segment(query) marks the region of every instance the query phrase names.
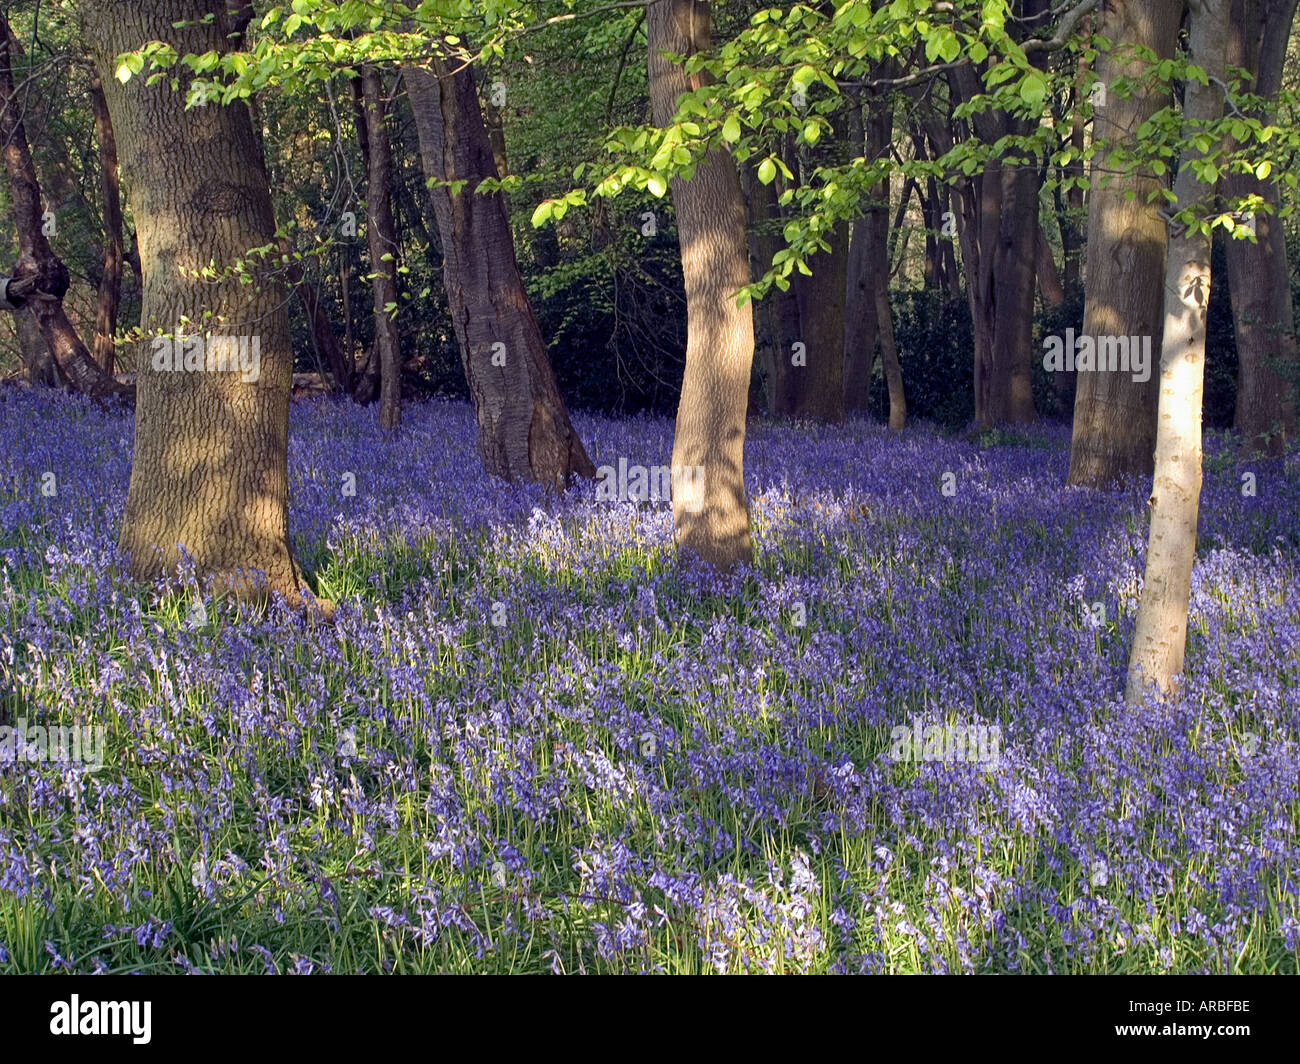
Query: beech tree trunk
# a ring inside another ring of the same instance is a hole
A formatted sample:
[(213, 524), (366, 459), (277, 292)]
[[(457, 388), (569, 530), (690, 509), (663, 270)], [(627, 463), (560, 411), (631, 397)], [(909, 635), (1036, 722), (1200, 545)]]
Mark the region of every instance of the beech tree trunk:
[[(1152, 351), (1160, 350), (1164, 310), (1161, 281), (1164, 275), (1167, 239), (1165, 227), (1148, 195), (1164, 183), (1155, 176), (1111, 176), (1101, 155), (1093, 164), (1089, 191), (1085, 278), (1084, 336), (1151, 337)], [(1134, 381), (1131, 372), (1083, 371), (1077, 377), (1068, 484), (1105, 485), (1125, 475), (1151, 474), (1156, 431), (1155, 413), (1160, 384), (1154, 371), (1147, 382)], [(1149, 66), (1132, 54), (1135, 47), (1149, 48), (1164, 60), (1173, 56), (1182, 16), (1183, 0), (1109, 0), (1102, 10), (1098, 31), (1115, 45), (1098, 57), (1097, 77), (1107, 88), (1106, 101), (1095, 106), (1094, 135), (1117, 148), (1133, 147), (1140, 125), (1169, 102), (1167, 94), (1139, 90), (1126, 100), (1112, 88), (1119, 77), (1140, 78)]]
[(379, 71), (371, 64), (362, 68), (361, 79), (368, 147), (367, 196), (367, 240), (371, 263), (376, 349), (380, 379), (379, 426), (388, 432), (400, 424), (400, 343), (395, 317), (397, 310), (397, 262), (398, 246), (390, 192), (393, 175), (390, 143), (385, 124), (385, 88)]
[[(1151, 685), (1165, 694), (1177, 688), (1184, 667), (1191, 575), (1195, 554), (1202, 473), (1202, 414), (1206, 325), (1211, 279), (1211, 236), (1190, 231), (1170, 237), (1164, 285), (1165, 303), (1155, 461), (1145, 573), (1128, 669), (1126, 696), (1130, 703), (1139, 701)], [(1189, 57), (1213, 79), (1224, 79), (1229, 0), (1191, 0)], [(1225, 101), (1220, 86), (1188, 80), (1183, 111), (1189, 121), (1211, 122), (1222, 116)], [(1211, 196), (1215, 188), (1200, 183), (1192, 168), (1198, 154), (1189, 152), (1176, 178), (1174, 190), (1180, 210)]]
[[(688, 336), (684, 375), (671, 463), (675, 477), (673, 505), (677, 545), (682, 557), (725, 569), (753, 560), (743, 462), (746, 412), (754, 346), (752, 307), (737, 307), (735, 292), (748, 283), (744, 202), (734, 161), (726, 149), (717, 149), (700, 161), (690, 180), (674, 179), (670, 185), (677, 219), (687, 303)], [(688, 90), (686, 75), (669, 56), (688, 56), (710, 48), (710, 5), (696, 0), (653, 0), (647, 5), (648, 77), (654, 122), (662, 128), (671, 125), (680, 96)], [(688, 483), (686, 471), (698, 471)]]
[(509, 221), (501, 194), (479, 195), (475, 191), (483, 179), (497, 177), (490, 140), (483, 119), (472, 69), (436, 56), (427, 67), (406, 66), (403, 75), (418, 135), (422, 165), (427, 180), (465, 182), (455, 193), (443, 184), (430, 190), (443, 251), (445, 285), (466, 378), (478, 418), (480, 452), (487, 471), (508, 481), (531, 480), (561, 490), (572, 475), (591, 477), (596, 472), (571, 422), (558, 388), (548, 353), (519, 273)]
[(97, 399), (128, 392), (99, 367), (83, 343), (64, 311), (63, 298), (69, 287), (68, 267), (55, 255), (43, 231), (43, 215), (39, 183), (20, 114), (21, 107), (14, 90), (10, 53), (11, 32), (6, 19), (0, 14), (0, 138), (13, 201), (13, 213), (19, 241), (19, 256), (10, 276), (15, 283), (10, 292), (24, 291), (27, 300), (24, 309), (38, 328), (60, 376), (76, 390)]
[[(1296, 433), (1296, 400), (1297, 344), (1284, 228), (1277, 215), (1261, 211), (1255, 214), (1256, 241), (1229, 239), (1226, 243), (1227, 268), (1239, 364), (1234, 428), (1242, 435), (1245, 450), (1278, 456), (1284, 453), (1286, 441)], [(1254, 85), (1247, 84), (1245, 90), (1269, 99), (1279, 91), (1297, 0), (1234, 0), (1231, 11), (1227, 65), (1246, 69), (1254, 78)], [(1232, 199), (1258, 194), (1277, 211), (1281, 205), (1278, 187), (1273, 177), (1262, 181), (1252, 174), (1230, 173), (1223, 176), (1222, 193)], [(1275, 122), (1273, 114), (1258, 115), (1265, 125)]]
[[(126, 182), (136, 225), (143, 278), (142, 328), (146, 334), (139, 353), (134, 452), (120, 544), (137, 579), (172, 575), (185, 554), (214, 590), (258, 600), (275, 591), (297, 606), (303, 586), (288, 537), (287, 428), (293, 364), (285, 290), (273, 272), (245, 285), (236, 276), (214, 282), (197, 275), (212, 262), (220, 274), (251, 249), (275, 242), (271, 192), (246, 106), (211, 105), (185, 109), (186, 71), (178, 67), (179, 91), (165, 79), (149, 87), (141, 75), (122, 83), (115, 76), (117, 56), (153, 40), (167, 41), (182, 55), (225, 50), (240, 27), (223, 0), (142, 0), (133, 4), (82, 5), (83, 28), (104, 87), (112, 124), (122, 150)], [(231, 357), (231, 341), (244, 355)]]

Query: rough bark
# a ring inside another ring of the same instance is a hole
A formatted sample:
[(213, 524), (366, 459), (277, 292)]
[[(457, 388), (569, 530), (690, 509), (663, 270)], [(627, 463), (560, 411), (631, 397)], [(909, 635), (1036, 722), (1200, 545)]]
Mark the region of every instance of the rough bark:
[[(1184, 667), (1191, 575), (1195, 554), (1202, 473), (1202, 414), (1206, 322), (1211, 280), (1211, 243), (1209, 235), (1190, 230), (1170, 237), (1164, 284), (1165, 303), (1155, 461), (1145, 572), (1129, 663), (1126, 696), (1130, 703), (1139, 701), (1151, 685), (1165, 694), (1177, 688)], [(1191, 0), (1189, 57), (1213, 79), (1224, 78), (1229, 0)], [(1188, 80), (1184, 108), (1188, 121), (1211, 122), (1223, 114), (1223, 94), (1218, 85)], [(1198, 180), (1192, 168), (1197, 153), (1190, 152), (1173, 186), (1180, 210), (1215, 192)]]
[[(1160, 350), (1163, 307), (1161, 280), (1165, 270), (1166, 231), (1149, 194), (1164, 183), (1157, 177), (1137, 175), (1127, 179), (1108, 176), (1104, 153), (1095, 160), (1090, 180), (1085, 276), (1086, 294), (1084, 336), (1151, 337), (1152, 351)], [(1093, 371), (1078, 374), (1068, 484), (1104, 485), (1126, 475), (1151, 474), (1156, 431), (1155, 414), (1160, 382), (1154, 372), (1146, 382), (1133, 381), (1133, 374), (1120, 371)], [(1115, 45), (1098, 58), (1097, 77), (1109, 87), (1120, 77), (1141, 77), (1147, 66), (1131, 52), (1137, 46), (1152, 49), (1160, 58), (1172, 57), (1181, 21), (1184, 0), (1109, 0), (1101, 13), (1098, 31)], [(1128, 100), (1108, 89), (1105, 103), (1095, 107), (1094, 135), (1117, 148), (1134, 145), (1139, 126), (1169, 102), (1167, 94), (1137, 91)]]
[(395, 317), (398, 299), (397, 278), (398, 245), (390, 192), (393, 175), (390, 141), (385, 126), (385, 89), (379, 70), (368, 64), (361, 73), (364, 114), (368, 145), (367, 198), (367, 240), (371, 262), (376, 352), (380, 379), (379, 425), (388, 432), (400, 424), (400, 342)]
[[(130, 204), (136, 224), (143, 279), (142, 327), (146, 335), (139, 354), (134, 454), (120, 542), (138, 579), (172, 576), (185, 555), (214, 590), (256, 599), (277, 591), (294, 605), (302, 603), (302, 582), (288, 539), (287, 427), (293, 362), (284, 287), (271, 272), (248, 285), (224, 272), (251, 249), (274, 243), (275, 229), (269, 185), (245, 105), (185, 107), (186, 73), (179, 69), (179, 92), (165, 79), (149, 87), (141, 76), (122, 83), (114, 76), (117, 55), (155, 39), (169, 42), (182, 55), (224, 50), (235, 26), (223, 0), (143, 0), (129, 5), (82, 5), (83, 28), (103, 84), (113, 127), (121, 147)], [(233, 371), (212, 356), (220, 350), (205, 342), (212, 336), (242, 339), (249, 371), (254, 342), (260, 346), (255, 372)], [(183, 328), (193, 369), (169, 370), (162, 359)], [(220, 279), (213, 281), (197, 274), (212, 262)]]
[(501, 194), (479, 195), (475, 191), (483, 179), (498, 176), (471, 68), (435, 56), (427, 67), (407, 66), (403, 75), (419, 139), (422, 165), (427, 180), (466, 182), (457, 192), (443, 185), (430, 190), (444, 256), (445, 285), (465, 374), (478, 419), (480, 452), (487, 471), (509, 481), (530, 480), (561, 489), (572, 475), (593, 476), (595, 471), (571, 422), (560, 394), (541, 333), (520, 277), (507, 213)]
[[(743, 468), (746, 411), (754, 345), (752, 308), (738, 307), (733, 293), (748, 283), (744, 202), (734, 160), (724, 148), (702, 158), (689, 181), (675, 177), (670, 186), (677, 218), (688, 311), (688, 335), (685, 367), (671, 465), (685, 487), (685, 469), (701, 471), (690, 490), (674, 490), (673, 504), (678, 550), (684, 559), (695, 559), (724, 570), (753, 560)], [(711, 32), (709, 4), (693, 0), (654, 0), (647, 7), (648, 73), (654, 123), (663, 128), (671, 124), (680, 97), (689, 87), (684, 71), (669, 56), (687, 56), (709, 49)]]
[[(1259, 194), (1275, 213), (1255, 213), (1256, 242), (1229, 239), (1226, 244), (1226, 258), (1239, 364), (1234, 428), (1242, 435), (1244, 450), (1277, 456), (1284, 453), (1286, 441), (1296, 433), (1296, 399), (1297, 343), (1284, 229), (1276, 214), (1281, 204), (1278, 186), (1273, 178), (1260, 181), (1254, 174), (1225, 174), (1221, 192), (1232, 199)], [(1282, 71), (1298, 0), (1233, 0), (1227, 64), (1247, 70), (1255, 81), (1245, 89), (1267, 99), (1275, 95), (1281, 86)], [(1275, 115), (1257, 115), (1266, 125), (1275, 121)]]

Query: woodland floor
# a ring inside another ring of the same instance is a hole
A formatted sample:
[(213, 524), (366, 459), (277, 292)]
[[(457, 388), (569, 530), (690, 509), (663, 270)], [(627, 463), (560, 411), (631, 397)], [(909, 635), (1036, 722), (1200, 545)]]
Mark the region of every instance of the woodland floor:
[[(1180, 703), (1127, 708), (1119, 699), (1144, 550), (1145, 490), (1137, 482), (1112, 492), (1064, 488), (1069, 435), (1052, 427), (970, 443), (916, 428), (899, 438), (867, 421), (832, 429), (756, 424), (746, 448), (758, 565), (724, 582), (678, 571), (666, 504), (599, 503), (590, 484), (556, 500), (482, 475), (468, 406), (412, 405), (397, 438), (385, 441), (367, 410), (323, 400), (295, 405), (291, 432), (292, 524), (298, 557), (339, 609), (334, 624), (309, 624), (275, 606), (261, 615), (124, 580), (114, 545), (129, 474), (131, 417), (70, 399), (0, 394), (0, 703), (10, 723), (104, 725), (104, 767), (28, 762), (0, 747), (0, 971), (816, 971), (1297, 972), (1300, 953), (1300, 457), (1242, 464), (1222, 440), (1209, 440), (1186, 691)], [(891, 729), (943, 723), (1000, 727), (996, 763), (904, 761), (891, 756)], [(671, 422), (574, 418), (596, 463), (668, 463)]]

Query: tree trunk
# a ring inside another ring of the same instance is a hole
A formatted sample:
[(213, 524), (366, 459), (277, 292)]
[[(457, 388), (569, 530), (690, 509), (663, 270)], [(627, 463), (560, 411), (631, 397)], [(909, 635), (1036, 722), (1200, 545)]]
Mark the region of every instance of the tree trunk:
[[(674, 478), (673, 505), (677, 544), (683, 558), (696, 559), (724, 570), (753, 559), (743, 467), (746, 412), (754, 342), (752, 308), (736, 306), (735, 292), (748, 283), (744, 203), (735, 164), (726, 149), (716, 149), (699, 162), (690, 180), (674, 179), (670, 185), (678, 224), (688, 312), (688, 342), (672, 459)], [(696, 0), (657, 0), (648, 4), (647, 21), (649, 86), (654, 122), (662, 128), (672, 124), (679, 98), (688, 90), (686, 75), (669, 56), (688, 56), (710, 48), (710, 5)]]
[(110, 117), (99, 77), (94, 75), (91, 84), (91, 96), (99, 155), (105, 234), (104, 267), (97, 294), (96, 324), (93, 353), (96, 361), (106, 373), (111, 374), (114, 369), (115, 341), (124, 259), (123, 228), (117, 151)]
[(26, 304), (61, 375), (75, 390), (97, 399), (128, 392), (100, 368), (82, 342), (64, 310), (63, 299), (69, 287), (68, 267), (54, 254), (43, 231), (41, 196), (34, 165), (21, 119), (11, 73), (10, 46), (12, 35), (7, 22), (0, 14), (0, 139), (12, 192), (13, 212), (20, 250), (11, 278), (28, 294)]
[[(1151, 684), (1164, 694), (1176, 688), (1184, 668), (1191, 574), (1194, 561), (1202, 474), (1202, 414), (1206, 322), (1211, 280), (1211, 243), (1209, 234), (1190, 232), (1170, 238), (1164, 285), (1165, 300), (1155, 461), (1145, 572), (1129, 663), (1126, 696), (1130, 704), (1139, 701)], [(1224, 79), (1229, 0), (1192, 0), (1189, 36), (1190, 59), (1214, 79)], [(1187, 81), (1184, 111), (1188, 122), (1212, 122), (1223, 115), (1224, 96), (1218, 85)], [(1184, 209), (1215, 191), (1198, 180), (1192, 167), (1198, 156), (1189, 151), (1174, 185), (1178, 209)]]
[(982, 413), (977, 410), (977, 422), (982, 425), (1023, 424), (1036, 420), (1032, 391), (1032, 336), (1036, 286), (1036, 250), (1039, 231), (1039, 174), (1032, 163), (998, 167), (1002, 190), (997, 236), (993, 251), (992, 280), (994, 329), (992, 351)]
[(1036, 251), (1036, 267), (1040, 294), (1045, 305), (1054, 309), (1063, 306), (1066, 296), (1060, 273), (1056, 266), (1051, 247), (1040, 225), (1038, 232)]
[(893, 328), (887, 281), (884, 270), (876, 270), (874, 277), (875, 290), (874, 297), (882, 358), (889, 398), (889, 425), (892, 430), (902, 432), (906, 422), (906, 405), (900, 361)]
[(371, 264), (374, 307), (375, 341), (380, 379), (379, 424), (386, 432), (396, 429), (400, 422), (400, 342), (395, 318), (398, 303), (397, 272), (398, 246), (390, 192), (393, 175), (390, 143), (385, 124), (385, 88), (380, 74), (372, 64), (362, 67), (361, 78), (368, 146), (367, 197), (367, 240)]
[(806, 261), (813, 275), (795, 274), (792, 285), (798, 306), (800, 326), (799, 340), (804, 346), (805, 365), (791, 367), (798, 385), (791, 415), (823, 423), (836, 423), (844, 420), (844, 355), (848, 267), (849, 225), (841, 222), (827, 237), (831, 250), (818, 252)]
[[(871, 204), (863, 218), (854, 221), (851, 234), (847, 275), (844, 375), (845, 407), (850, 412), (866, 411), (869, 405), (875, 348), (880, 331), (876, 294), (876, 274), (888, 272), (886, 253), (888, 238), (888, 183), (880, 182), (873, 189)], [(865, 159), (871, 164), (888, 152), (892, 126), (891, 106), (887, 95), (868, 94), (866, 104), (867, 110), (862, 122)], [(852, 143), (856, 146), (860, 139), (855, 135)]]
[[(1109, 177), (1104, 159), (1100, 155), (1093, 165), (1090, 183), (1086, 252), (1084, 336), (1151, 337), (1152, 351), (1161, 350), (1162, 288), (1166, 250), (1166, 229), (1148, 195), (1164, 183), (1154, 176), (1138, 176), (1125, 180)], [(1150, 475), (1156, 432), (1155, 412), (1160, 383), (1153, 372), (1147, 382), (1134, 381), (1130, 371), (1080, 371), (1077, 381), (1068, 484), (1105, 485), (1125, 475)], [(1094, 125), (1098, 137), (1118, 148), (1134, 146), (1140, 125), (1169, 102), (1167, 95), (1137, 90), (1128, 100), (1112, 89), (1118, 77), (1142, 77), (1149, 65), (1134, 57), (1131, 48), (1148, 48), (1165, 60), (1173, 55), (1182, 15), (1183, 0), (1109, 0), (1101, 14), (1099, 32), (1115, 43), (1112, 50), (1099, 55), (1097, 75), (1108, 88), (1106, 101), (1096, 107)]]
[(437, 57), (426, 67), (406, 66), (404, 79), (416, 125), (424, 174), (430, 180), (466, 182), (458, 192), (441, 185), (430, 190), (444, 255), (445, 285), (466, 378), (478, 418), (480, 451), (486, 471), (509, 481), (531, 480), (559, 489), (574, 475), (593, 476), (595, 471), (570, 420), (556, 382), (547, 351), (518, 270), (508, 216), (501, 194), (477, 195), (475, 190), (483, 179), (497, 176), (490, 141), (483, 120), (472, 69)]
[[(1222, 192), (1232, 200), (1256, 193), (1272, 206), (1275, 213), (1255, 213), (1256, 241), (1230, 239), (1226, 241), (1228, 284), (1231, 295), (1239, 366), (1234, 424), (1247, 451), (1279, 456), (1284, 453), (1286, 441), (1296, 433), (1295, 378), (1298, 354), (1284, 228), (1276, 213), (1282, 204), (1275, 179), (1261, 181), (1252, 174), (1224, 174)], [(1246, 69), (1255, 80), (1245, 90), (1271, 99), (1278, 91), (1298, 0), (1233, 0), (1227, 64)], [(1276, 120), (1276, 115), (1257, 115), (1266, 126)]]
[(224, 0), (142, 0), (129, 5), (82, 5), (83, 28), (103, 84), (114, 131), (122, 147), (126, 182), (137, 229), (143, 278), (142, 326), (147, 336), (139, 357), (134, 453), (120, 545), (130, 555), (132, 575), (141, 580), (171, 575), (186, 556), (215, 591), (258, 600), (275, 591), (298, 606), (303, 586), (288, 537), (287, 429), (293, 362), (284, 287), (272, 272), (244, 285), (237, 276), (212, 281), (199, 275), (211, 262), (221, 274), (250, 249), (275, 243), (270, 189), (245, 105), (185, 107), (186, 72), (179, 67), (180, 88), (174, 92), (166, 78), (149, 87), (141, 75), (122, 83), (114, 76), (117, 56), (155, 39), (168, 42), (184, 55), (226, 50), (233, 25)]
[(314, 352), (318, 360), (328, 366), (337, 390), (347, 393), (351, 393), (353, 368), (351, 359), (340, 344), (318, 290), (308, 278), (300, 259), (296, 257), (289, 239), (285, 237), (280, 240), (280, 248), (287, 281), (297, 295), (310, 328)]

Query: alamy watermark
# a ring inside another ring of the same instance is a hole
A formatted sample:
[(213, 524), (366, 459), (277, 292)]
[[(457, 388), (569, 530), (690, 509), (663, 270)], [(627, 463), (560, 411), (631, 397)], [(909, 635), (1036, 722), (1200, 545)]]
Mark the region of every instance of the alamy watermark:
[(260, 378), (261, 340), (258, 334), (187, 334), (178, 325), (173, 335), (158, 335), (152, 342), (151, 366), (155, 372), (177, 372), (238, 373), (243, 383), (254, 383)]
[(596, 501), (612, 503), (680, 500), (685, 510), (692, 513), (699, 513), (704, 503), (704, 466), (658, 466), (648, 467), (628, 463), (627, 458), (620, 458), (617, 467), (602, 464), (597, 471)]
[(1134, 383), (1144, 383), (1150, 379), (1152, 368), (1152, 336), (1076, 336), (1075, 329), (1069, 328), (1064, 337), (1053, 335), (1044, 338), (1043, 368), (1049, 372), (1131, 372)]
[(10, 763), (32, 763), (81, 764), (94, 771), (104, 767), (105, 729), (102, 725), (41, 726), (29, 724), (26, 718), (18, 718), (14, 725), (0, 726), (0, 767)]
[(905, 762), (934, 762), (979, 764), (987, 768), (995, 768), (999, 761), (1002, 733), (1000, 725), (926, 724), (914, 716), (910, 725), (895, 726), (891, 731), (890, 760)]

